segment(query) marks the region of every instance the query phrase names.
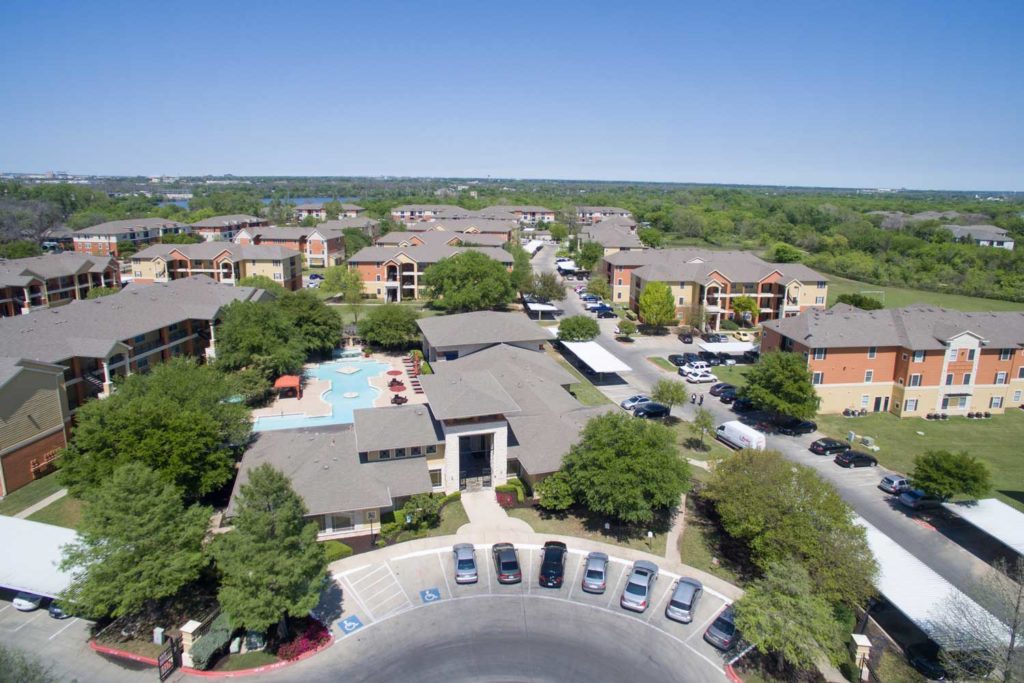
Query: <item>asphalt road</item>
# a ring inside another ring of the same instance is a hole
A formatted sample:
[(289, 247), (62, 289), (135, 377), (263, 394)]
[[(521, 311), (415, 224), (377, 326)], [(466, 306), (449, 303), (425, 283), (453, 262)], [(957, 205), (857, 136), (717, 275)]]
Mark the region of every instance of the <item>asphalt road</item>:
[[(807, 450), (810, 443), (824, 435), (816, 433), (804, 437), (767, 436), (767, 446), (780, 452), (790, 460), (812, 467), (825, 479), (834, 485), (843, 499), (862, 517), (959, 589), (984, 605), (986, 597), (977, 590), (978, 579), (993, 569), (984, 561), (961, 545), (949, 539), (943, 523), (931, 524), (920, 516), (906, 511), (890, 496), (877, 488), (878, 480), (892, 471), (882, 467), (848, 470), (834, 465), (832, 458), (816, 456)], [(641, 392), (648, 392), (658, 379), (675, 377), (646, 360), (648, 356), (658, 356), (700, 350), (694, 345), (685, 345), (672, 334), (659, 339), (643, 339), (631, 344), (616, 341), (612, 332), (618, 321), (609, 319), (599, 321), (603, 332), (595, 341), (629, 365), (633, 371), (622, 375), (628, 385), (603, 387), (611, 397), (618, 398)], [(703, 406), (714, 415), (716, 425), (738, 417), (729, 408), (707, 394)], [(534, 269), (543, 272), (554, 272), (554, 248), (545, 247), (533, 259)], [(578, 297), (571, 292), (561, 304), (565, 316), (585, 313)], [(673, 416), (690, 420), (694, 409), (688, 405), (673, 407)], [(697, 394), (706, 393), (708, 385), (691, 385)], [(984, 557), (985, 544), (975, 544), (971, 548)], [(853, 420), (850, 428), (855, 429), (857, 425)]]

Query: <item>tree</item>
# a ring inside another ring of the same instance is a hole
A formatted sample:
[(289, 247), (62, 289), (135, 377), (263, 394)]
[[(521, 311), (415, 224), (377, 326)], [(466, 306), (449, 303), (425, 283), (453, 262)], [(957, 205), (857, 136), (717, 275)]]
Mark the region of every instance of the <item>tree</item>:
[(91, 300), (100, 298), (116, 294), (121, 290), (117, 288), (101, 286), (102, 287), (95, 287), (90, 289), (86, 296), (86, 299)]
[(773, 564), (794, 559), (800, 562), (810, 574), (819, 594), (830, 602), (842, 602), (850, 606), (862, 604), (873, 592), (872, 581), (878, 569), (867, 544), (865, 530), (855, 524), (852, 510), (840, 497), (834, 488), (809, 467), (793, 464), (776, 451), (758, 451), (744, 450), (721, 462), (715, 468), (704, 494), (714, 503), (724, 531), (746, 546), (755, 565), (765, 570)]
[(648, 281), (639, 297), (639, 313), (645, 324), (655, 328), (663, 328), (673, 323), (676, 319), (675, 305), (670, 288), (665, 283), (657, 281)]
[(250, 276), (240, 279), (237, 284), (238, 286), (253, 287), (265, 290), (276, 297), (283, 295), (287, 291), (281, 284), (266, 276), (258, 275), (254, 276)]
[(59, 480), (76, 496), (85, 497), (108, 479), (119, 466), (132, 462), (144, 464), (181, 489), (189, 500), (193, 500), (219, 489), (230, 480), (234, 472), (235, 450), (247, 441), (251, 430), (248, 410), (244, 405), (225, 402), (238, 391), (236, 385), (226, 376), (209, 365), (199, 365), (192, 359), (173, 359), (144, 374), (134, 374), (123, 379), (108, 399), (83, 403), (76, 414), (77, 424), (70, 443), (60, 460)]
[(664, 243), (664, 236), (662, 232), (655, 228), (643, 228), (637, 231), (637, 236), (643, 244), (651, 248), (659, 248)]
[(637, 330), (636, 324), (628, 320), (621, 320), (618, 325), (619, 331), (619, 336), (624, 339), (630, 339)]
[(803, 254), (801, 250), (791, 245), (780, 242), (773, 245), (766, 254), (766, 259), (772, 262), (779, 263), (784, 263), (799, 262)]
[(654, 520), (656, 512), (668, 510), (678, 505), (680, 495), (689, 488), (689, 465), (678, 456), (673, 429), (655, 422), (635, 419), (616, 411), (595, 417), (586, 424), (580, 439), (564, 458), (562, 468), (572, 488), (574, 499), (593, 513), (607, 516), (628, 524), (647, 524)]
[(315, 215), (306, 215), (300, 222), (300, 227), (316, 227), (321, 222), (319, 218)]
[(295, 493), (286, 475), (264, 463), (249, 472), (248, 483), (242, 485), (237, 496), (232, 530), (218, 537), (213, 544), (213, 554), (222, 577), (218, 598), (221, 607), (230, 616), (232, 624), (263, 632), (276, 622), (284, 624), (288, 616), (304, 616), (317, 605), (325, 576), (326, 562), (323, 548), (317, 542), (317, 525), (305, 519), (307, 510), (300, 496)]
[(508, 272), (503, 264), (478, 251), (469, 250), (444, 259), (428, 267), (423, 277), (423, 282), (439, 306), (451, 312), (460, 312), (490, 309), (507, 304), (516, 296)]
[(587, 292), (603, 299), (604, 300), (610, 300), (612, 295), (610, 286), (607, 280), (603, 277), (597, 276), (590, 279), (587, 284)]
[(671, 409), (675, 405), (685, 403), (689, 395), (689, 392), (684, 382), (676, 380), (664, 379), (659, 379), (654, 385), (651, 396), (654, 401), (667, 405)]
[(343, 209), (341, 202), (333, 200), (328, 202), (324, 203), (323, 207), (325, 211), (328, 220), (337, 220)]
[(575, 258), (577, 264), (587, 271), (591, 271), (604, 255), (604, 249), (602, 245), (596, 242), (584, 242), (579, 248)]
[(337, 347), (341, 339), (341, 316), (308, 289), (294, 292), (286, 292), (273, 303), (283, 312), (286, 321), (291, 327), (296, 339), (306, 353), (317, 352), (326, 353)]
[(857, 293), (851, 293), (847, 294), (842, 294), (837, 297), (836, 303), (841, 303), (856, 307), (865, 310), (879, 310), (884, 308), (884, 304), (876, 298)]
[(990, 473), (985, 463), (963, 451), (956, 453), (944, 450), (930, 450), (915, 458), (913, 471), (910, 476), (913, 485), (945, 501), (962, 494), (975, 499), (983, 497), (991, 488)]
[(506, 243), (506, 249), (513, 255), (513, 268), (509, 277), (512, 286), (515, 291), (523, 292), (527, 292), (532, 285), (534, 276), (529, 253), (519, 245), (513, 242)]
[(339, 265), (326, 268), (323, 274), (323, 279), (320, 285), (320, 290), (326, 293), (340, 295), (343, 300), (348, 302), (361, 300), (363, 295), (363, 284), (359, 271), (346, 265)]
[(361, 230), (357, 228), (343, 228), (345, 253), (346, 257), (350, 257), (363, 248), (372, 245), (371, 239)]
[(366, 341), (377, 346), (396, 349), (405, 348), (415, 340), (419, 332), (416, 322), (418, 315), (417, 311), (409, 307), (396, 304), (387, 304), (372, 307), (369, 313), (358, 324), (359, 335)]
[(693, 305), (687, 308), (685, 316), (685, 322), (689, 327), (699, 331), (704, 330), (708, 318), (705, 307), (701, 305)]
[(133, 614), (163, 598), (176, 594), (182, 587), (195, 580), (207, 563), (203, 553), (203, 543), (212, 509), (199, 506), (185, 507), (180, 489), (140, 462), (129, 462), (116, 468), (110, 477), (88, 492), (77, 543), (65, 547), (61, 568), (75, 578), (64, 598), (87, 614), (96, 616)]
[(138, 251), (138, 245), (134, 242), (126, 240), (117, 242), (116, 247), (118, 256), (123, 259), (130, 257)]
[(700, 406), (697, 410), (693, 420), (689, 426), (690, 431), (699, 442), (699, 448), (702, 452), (705, 447), (704, 442), (706, 435), (714, 431), (715, 427), (713, 414)]
[(739, 317), (741, 321), (749, 323), (756, 322), (759, 312), (759, 305), (753, 297), (744, 295), (744, 296), (737, 297), (732, 300), (732, 308), (735, 314)]
[(565, 318), (560, 321), (558, 329), (558, 337), (561, 341), (576, 342), (583, 342), (592, 340), (600, 334), (600, 329), (596, 320), (584, 315), (578, 315)]
[(798, 563), (791, 561), (771, 564), (766, 568), (763, 577), (749, 584), (744, 595), (734, 606), (737, 628), (743, 633), (743, 637), (765, 655), (775, 654), (778, 672), (783, 670), (783, 659), (798, 668), (811, 668), (823, 656), (836, 663), (843, 656), (845, 634), (829, 603), (814, 592), (814, 586), (806, 569)]
[(305, 344), (293, 328), (283, 309), (270, 302), (236, 301), (224, 308), (221, 323), (217, 329), (217, 366), (230, 371), (246, 368), (256, 368), (266, 379), (272, 379), (284, 374), (299, 373), (306, 358)]
[(810, 372), (807, 368), (806, 361), (800, 354), (785, 352), (771, 352), (763, 355), (759, 363), (753, 366), (746, 379), (746, 383), (739, 391), (740, 395), (751, 400), (756, 407), (775, 413), (789, 415), (804, 419), (813, 417), (817, 410), (819, 400), (812, 385)]
[(9, 259), (17, 259), (38, 256), (43, 253), (39, 245), (34, 242), (27, 240), (15, 240), (0, 244), (0, 258)]
[(569, 509), (574, 503), (572, 487), (565, 472), (559, 471), (548, 476), (537, 485), (536, 490), (540, 497), (538, 505), (542, 508), (549, 511), (563, 511)]
[(201, 236), (188, 233), (176, 233), (162, 236), (160, 239), (161, 243), (166, 244), (178, 244), (182, 245), (203, 243), (204, 239)]
[(560, 301), (565, 299), (567, 292), (565, 284), (560, 281), (554, 273), (535, 273), (528, 289), (528, 293), (536, 297), (545, 301)]
[(552, 237), (556, 242), (560, 242), (567, 238), (569, 233), (567, 226), (556, 222), (547, 224), (547, 229), (550, 233)]

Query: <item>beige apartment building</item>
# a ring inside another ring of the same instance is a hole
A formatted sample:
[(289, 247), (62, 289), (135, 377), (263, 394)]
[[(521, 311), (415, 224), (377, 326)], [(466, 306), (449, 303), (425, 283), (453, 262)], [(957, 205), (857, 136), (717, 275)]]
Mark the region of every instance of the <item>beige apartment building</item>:
[(121, 283), (119, 269), (116, 260), (110, 257), (92, 256), (70, 252), (18, 259), (0, 260), (0, 317), (7, 317), (29, 313), (34, 310), (64, 304), (74, 300), (84, 300), (91, 289), (100, 287), (119, 288)]
[(302, 288), (302, 259), (299, 251), (275, 246), (243, 245), (217, 242), (206, 242), (192, 245), (155, 245), (133, 255), (132, 264), (134, 282), (141, 284), (166, 282), (198, 275), (204, 275), (220, 283), (235, 284), (242, 279), (255, 276), (264, 276), (280, 284), (286, 289), (294, 291)]

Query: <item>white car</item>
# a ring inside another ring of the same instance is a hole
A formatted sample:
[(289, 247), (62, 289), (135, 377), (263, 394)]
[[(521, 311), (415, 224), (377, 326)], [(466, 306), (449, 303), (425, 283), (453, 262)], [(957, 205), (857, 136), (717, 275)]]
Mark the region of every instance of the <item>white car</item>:
[(689, 383), (713, 383), (718, 381), (717, 377), (709, 371), (696, 371), (686, 374), (684, 377), (685, 381)]
[(18, 592), (11, 603), (18, 611), (28, 612), (38, 609), (42, 600), (40, 596), (25, 592)]
[(633, 395), (621, 402), (620, 405), (623, 409), (631, 411), (637, 407), (637, 406), (651, 401), (651, 398), (645, 395)]
[(708, 372), (710, 368), (709, 364), (704, 361), (694, 361), (684, 365), (679, 368), (679, 374), (686, 375), (697, 372)]

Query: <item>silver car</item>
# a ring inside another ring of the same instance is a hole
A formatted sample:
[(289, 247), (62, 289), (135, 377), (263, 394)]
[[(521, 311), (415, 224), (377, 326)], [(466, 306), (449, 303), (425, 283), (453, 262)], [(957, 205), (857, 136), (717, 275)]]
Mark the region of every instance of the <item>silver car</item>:
[(607, 554), (600, 552), (591, 552), (586, 558), (581, 587), (585, 592), (603, 594), (606, 588), (607, 582), (607, 567), (609, 559)]
[(642, 403), (650, 402), (652, 400), (648, 396), (640, 394), (629, 397), (620, 403), (621, 407), (626, 410), (632, 410)]
[(620, 599), (620, 607), (639, 612), (644, 612), (647, 608), (652, 594), (659, 570), (656, 564), (644, 560), (635, 562)]
[(455, 582), (459, 584), (477, 583), (478, 579), (478, 573), (474, 547), (471, 543), (460, 543), (453, 546), (453, 552), (455, 572)]
[(702, 584), (695, 579), (683, 577), (677, 581), (665, 612), (667, 618), (686, 624), (691, 623), (703, 591)]

